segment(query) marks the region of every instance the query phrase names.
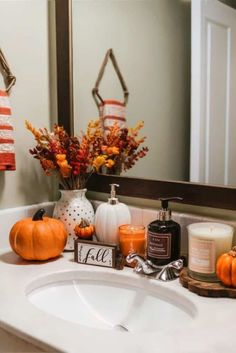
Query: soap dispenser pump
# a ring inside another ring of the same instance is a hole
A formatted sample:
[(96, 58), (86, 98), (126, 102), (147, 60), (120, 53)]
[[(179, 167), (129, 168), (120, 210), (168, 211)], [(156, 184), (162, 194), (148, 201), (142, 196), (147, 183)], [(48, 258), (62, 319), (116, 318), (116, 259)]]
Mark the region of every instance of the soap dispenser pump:
[(147, 259), (151, 261), (155, 265), (161, 266), (169, 263), (180, 258), (181, 234), (181, 229), (179, 224), (175, 222), (171, 219), (171, 211), (168, 207), (169, 201), (184, 200), (179, 197), (170, 197), (168, 198), (160, 198), (161, 204), (161, 209), (159, 213), (158, 219), (152, 222), (148, 225), (147, 240)]
[(131, 224), (131, 217), (129, 209), (125, 204), (120, 202), (116, 196), (116, 187), (120, 186), (117, 184), (110, 184), (111, 190), (110, 196), (107, 203), (103, 203), (100, 205), (98, 207), (95, 214), (95, 229), (96, 235), (99, 241), (110, 244), (118, 244), (118, 229), (120, 225), (127, 224)]

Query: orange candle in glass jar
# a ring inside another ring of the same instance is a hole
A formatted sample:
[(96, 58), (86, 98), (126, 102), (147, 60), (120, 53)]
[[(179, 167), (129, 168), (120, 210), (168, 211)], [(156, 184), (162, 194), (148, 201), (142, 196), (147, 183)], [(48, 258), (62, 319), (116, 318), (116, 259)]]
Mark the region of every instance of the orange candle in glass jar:
[(137, 225), (127, 224), (125, 225), (121, 225), (119, 228), (119, 245), (121, 253), (126, 257), (129, 253), (134, 252), (142, 256), (145, 256), (146, 248), (146, 244), (145, 227), (140, 225)]

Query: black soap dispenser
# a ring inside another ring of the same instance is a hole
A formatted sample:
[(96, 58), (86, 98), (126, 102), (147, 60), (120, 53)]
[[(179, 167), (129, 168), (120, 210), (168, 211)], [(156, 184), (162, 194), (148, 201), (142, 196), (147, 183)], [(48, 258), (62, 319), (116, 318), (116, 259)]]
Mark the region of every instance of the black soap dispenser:
[(181, 233), (181, 229), (179, 224), (175, 222), (171, 219), (171, 211), (168, 207), (168, 201), (183, 200), (182, 198), (178, 197), (171, 197), (169, 198), (160, 198), (162, 208), (159, 212), (159, 218), (148, 225), (147, 240), (147, 259), (151, 261), (154, 265), (162, 266), (180, 258)]

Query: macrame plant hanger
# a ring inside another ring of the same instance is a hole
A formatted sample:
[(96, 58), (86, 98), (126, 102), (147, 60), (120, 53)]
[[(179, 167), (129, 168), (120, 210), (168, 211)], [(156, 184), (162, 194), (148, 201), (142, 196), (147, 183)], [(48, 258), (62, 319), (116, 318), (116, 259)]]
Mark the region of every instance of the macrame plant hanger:
[(12, 73), (10, 69), (6, 59), (0, 47), (0, 71), (3, 76), (4, 81), (7, 93), (10, 94), (10, 91), (13, 85), (15, 85), (16, 79), (16, 78)]
[[(115, 122), (121, 127), (125, 127), (126, 120), (125, 113), (125, 108), (127, 104), (129, 95), (128, 89), (125, 82), (120, 70), (116, 59), (113, 50), (109, 49), (106, 54), (100, 70), (94, 87), (92, 91), (92, 94), (99, 111), (100, 117), (103, 123), (104, 130), (107, 130)], [(99, 92), (99, 86), (103, 77), (109, 58), (112, 63), (121, 85), (123, 91), (124, 99), (123, 103), (114, 99), (110, 100), (106, 100), (102, 98)]]

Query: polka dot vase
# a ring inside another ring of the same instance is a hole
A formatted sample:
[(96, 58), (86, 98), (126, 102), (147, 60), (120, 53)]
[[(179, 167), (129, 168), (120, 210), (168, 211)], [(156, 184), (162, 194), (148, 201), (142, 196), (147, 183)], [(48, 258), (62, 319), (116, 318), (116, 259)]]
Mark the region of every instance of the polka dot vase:
[(68, 233), (68, 237), (66, 247), (65, 245), (65, 250), (74, 250), (74, 240), (77, 238), (74, 233), (74, 229), (76, 225), (80, 223), (82, 217), (87, 220), (94, 225), (94, 211), (91, 203), (86, 197), (86, 193), (87, 189), (81, 189), (79, 190), (60, 190), (61, 194), (61, 198), (57, 202), (54, 209), (53, 217), (61, 220), (64, 224), (66, 228)]

